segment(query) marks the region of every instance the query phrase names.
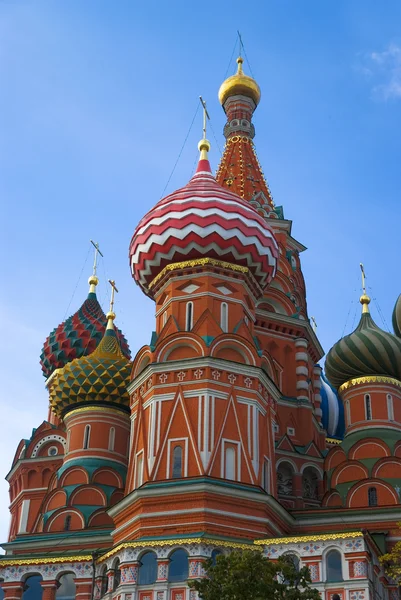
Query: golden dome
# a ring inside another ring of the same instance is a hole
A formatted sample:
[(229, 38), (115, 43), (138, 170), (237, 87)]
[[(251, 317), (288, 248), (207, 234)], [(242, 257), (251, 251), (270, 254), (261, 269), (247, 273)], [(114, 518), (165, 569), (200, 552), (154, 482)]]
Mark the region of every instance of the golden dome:
[(224, 81), (220, 87), (218, 95), (221, 105), (223, 105), (229, 96), (238, 95), (242, 95), (247, 96), (253, 99), (256, 105), (258, 105), (261, 96), (261, 92), (259, 86), (254, 79), (246, 75), (244, 75), (242, 67), (243, 61), (242, 57), (238, 57), (237, 62), (238, 66), (237, 73)]

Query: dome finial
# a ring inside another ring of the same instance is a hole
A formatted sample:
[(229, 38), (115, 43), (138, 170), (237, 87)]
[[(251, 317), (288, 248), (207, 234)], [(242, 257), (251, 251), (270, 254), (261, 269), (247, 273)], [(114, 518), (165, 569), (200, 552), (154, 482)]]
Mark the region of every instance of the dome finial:
[(200, 160), (208, 160), (208, 152), (211, 146), (209, 142), (206, 137), (206, 132), (207, 120), (210, 120), (210, 118), (207, 110), (206, 103), (200, 95), (199, 97), (200, 101), (203, 108), (203, 137), (198, 144), (198, 148), (200, 152)]
[(363, 293), (361, 297), (360, 298), (360, 302), (362, 305), (362, 313), (365, 314), (370, 312), (369, 309), (368, 305), (370, 304), (371, 300), (369, 296), (367, 295), (366, 290), (366, 276), (363, 264), (361, 263), (360, 262), (360, 266), (362, 278), (362, 287)]
[(116, 315), (114, 311), (114, 302), (115, 292), (119, 293), (118, 292), (118, 290), (115, 284), (115, 281), (110, 279), (108, 280), (111, 286), (111, 295), (109, 312), (106, 315), (107, 320), (107, 324), (106, 331), (111, 329), (114, 330), (114, 326), (113, 322), (116, 316)]
[(97, 258), (99, 253), (103, 258), (103, 254), (100, 250), (99, 245), (98, 243), (93, 241), (94, 240), (90, 240), (91, 244), (95, 247), (94, 257), (93, 272), (91, 276), (90, 276), (88, 280), (88, 284), (90, 285), (89, 293), (96, 293), (96, 285), (97, 287), (99, 281), (97, 275)]

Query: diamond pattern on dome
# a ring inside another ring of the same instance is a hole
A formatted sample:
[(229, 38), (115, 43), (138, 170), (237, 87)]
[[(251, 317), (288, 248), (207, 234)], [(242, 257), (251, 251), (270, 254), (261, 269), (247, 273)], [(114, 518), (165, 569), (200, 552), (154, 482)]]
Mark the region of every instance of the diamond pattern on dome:
[[(91, 354), (97, 347), (105, 332), (107, 321), (106, 317), (94, 293), (90, 293), (85, 301), (77, 312), (53, 330), (45, 341), (40, 358), (40, 362), (44, 376), (48, 378), (55, 370), (63, 367), (74, 359)], [(120, 330), (116, 328), (116, 333), (119, 339), (124, 356), (131, 358), (129, 347), (126, 339)]]
[(50, 402), (54, 412), (60, 416), (77, 405), (92, 403), (120, 405), (129, 407), (129, 396), (127, 389), (130, 380), (131, 362), (124, 356), (114, 330), (108, 329), (96, 350), (91, 355), (82, 357), (67, 364), (56, 372), (49, 385)]

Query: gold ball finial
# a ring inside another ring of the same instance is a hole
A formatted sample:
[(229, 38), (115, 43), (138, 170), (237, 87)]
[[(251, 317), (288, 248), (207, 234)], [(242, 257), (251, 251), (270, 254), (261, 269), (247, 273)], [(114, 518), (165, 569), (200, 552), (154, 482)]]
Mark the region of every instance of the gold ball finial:
[(106, 315), (107, 320), (112, 320), (113, 322), (116, 317), (116, 315), (113, 311), (109, 311)]
[(211, 146), (210, 142), (206, 139), (201, 139), (198, 144), (198, 148), (200, 152), (204, 151), (209, 152), (211, 147)]
[(369, 313), (369, 310), (368, 305), (370, 304), (371, 300), (371, 299), (365, 292), (360, 298), (360, 302), (363, 308), (362, 312), (365, 313)]
[(88, 280), (88, 284), (91, 286), (97, 286), (99, 282), (99, 281), (96, 275), (91, 275)]

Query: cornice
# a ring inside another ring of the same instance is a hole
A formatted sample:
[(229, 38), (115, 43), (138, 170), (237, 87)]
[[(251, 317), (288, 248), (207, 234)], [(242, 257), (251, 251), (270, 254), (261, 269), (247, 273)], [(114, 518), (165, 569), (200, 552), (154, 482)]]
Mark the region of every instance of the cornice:
[[(151, 373), (162, 373), (167, 371), (172, 372), (180, 371), (184, 369), (192, 369), (209, 367), (218, 370), (224, 370), (259, 379), (274, 399), (278, 401), (281, 395), (279, 390), (275, 384), (260, 367), (236, 363), (222, 359), (207, 356), (202, 357), (157, 363), (151, 363), (131, 381), (127, 388), (128, 392), (131, 394), (147, 380)], [(219, 382), (213, 381), (214, 385)]]
[(401, 381), (395, 378), (379, 375), (381, 376), (365, 376), (352, 379), (348, 381), (343, 384), (338, 388), (338, 392), (340, 393), (347, 390), (359, 385), (372, 384), (384, 384), (396, 386), (401, 388)]
[(306, 542), (321, 541), (343, 539), (351, 539), (361, 537), (363, 538), (364, 536), (362, 531), (358, 531), (354, 532), (349, 532), (330, 534), (321, 534), (301, 536), (274, 538), (255, 540), (254, 544), (257, 545), (269, 546), (275, 544), (305, 543)]

